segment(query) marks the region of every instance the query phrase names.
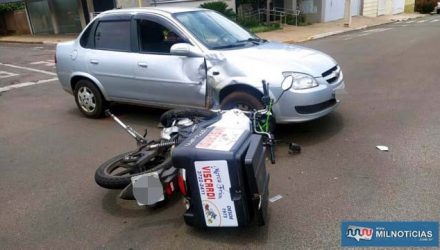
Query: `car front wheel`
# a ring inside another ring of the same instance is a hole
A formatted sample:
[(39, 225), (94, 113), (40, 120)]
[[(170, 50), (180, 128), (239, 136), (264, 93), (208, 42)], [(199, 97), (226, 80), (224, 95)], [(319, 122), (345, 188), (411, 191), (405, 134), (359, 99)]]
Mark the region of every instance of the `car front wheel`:
[(74, 89), (74, 94), (75, 100), (79, 110), (88, 118), (98, 118), (102, 116), (107, 105), (107, 103), (103, 97), (100, 91), (93, 83), (88, 80), (79, 80)]
[(230, 109), (237, 108), (246, 111), (257, 110), (265, 108), (260, 99), (253, 95), (243, 91), (235, 91), (225, 97), (221, 102), (221, 109), (227, 110)]

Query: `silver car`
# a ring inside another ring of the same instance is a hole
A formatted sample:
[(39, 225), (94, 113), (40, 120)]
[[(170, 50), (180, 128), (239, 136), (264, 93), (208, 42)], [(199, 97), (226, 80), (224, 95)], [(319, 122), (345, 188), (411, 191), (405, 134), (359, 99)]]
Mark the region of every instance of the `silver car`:
[(340, 68), (334, 59), (324, 53), (299, 46), (266, 41), (247, 31), (232, 21), (211, 10), (192, 8), (140, 8), (134, 9), (111, 10), (100, 14), (86, 27), (76, 40), (58, 44), (56, 49), (57, 73), (61, 84), (66, 91), (74, 95), (78, 108), (85, 116), (95, 118), (101, 116), (107, 105), (111, 102), (126, 103), (168, 108), (179, 107), (209, 107), (255, 109), (261, 108), (262, 80), (269, 82), (270, 94), (273, 98), (278, 98), (282, 92), (281, 83), (285, 77), (292, 79), (294, 85), (272, 106), (277, 123), (303, 122), (321, 117), (334, 110), (339, 102), (335, 96), (335, 90), (344, 88), (343, 76)]

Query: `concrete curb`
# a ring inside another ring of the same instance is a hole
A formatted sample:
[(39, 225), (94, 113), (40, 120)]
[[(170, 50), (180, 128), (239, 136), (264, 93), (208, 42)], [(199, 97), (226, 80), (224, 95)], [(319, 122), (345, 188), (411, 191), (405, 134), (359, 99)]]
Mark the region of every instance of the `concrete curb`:
[(291, 44), (296, 43), (300, 43), (304, 42), (323, 38), (349, 32), (355, 31), (362, 30), (379, 26), (392, 23), (407, 21), (409, 20), (421, 18), (426, 16), (428, 15), (420, 15), (420, 16), (404, 18), (400, 19), (391, 19), (388, 21), (383, 23), (370, 25), (365, 25), (360, 27), (354, 28), (348, 28), (346, 29), (323, 33), (308, 37), (308, 38), (300, 40), (292, 40), (282, 41), (285, 43)]
[(37, 41), (24, 41), (8, 40), (0, 40), (0, 43), (11, 43), (26, 44), (43, 44), (43, 42)]
[[(372, 26), (365, 25), (360, 27), (354, 28), (347, 28), (347, 30), (341, 30), (330, 32), (320, 34), (309, 37), (308, 40), (313, 40), (322, 38), (335, 35), (352, 31), (355, 31), (365, 29)], [(381, 23), (380, 25), (382, 25)]]
[(59, 43), (64, 42), (62, 41), (57, 42), (45, 41), (25, 41), (9, 40), (0, 40), (0, 43), (9, 43), (26, 44), (42, 44), (55, 45)]
[(398, 21), (388, 21), (390, 22), (379, 23), (381, 24), (368, 25), (360, 26), (362, 27), (353, 28), (346, 30), (342, 30), (320, 34), (313, 36), (309, 37), (306, 41), (314, 40), (323, 38), (349, 32), (355, 31), (362, 30), (379, 26), (396, 22)]
[[(53, 42), (47, 41), (43, 41), (42, 44), (44, 44), (55, 45), (59, 43), (64, 42), (64, 41)], [(72, 40), (74, 40), (73, 38)]]
[(411, 17), (404, 18), (398, 19), (391, 19), (391, 21), (398, 22), (406, 21), (414, 19), (416, 19), (424, 17), (429, 16), (428, 14), (420, 14), (419, 16)]
[(0, 43), (10, 43), (27, 44), (42, 44), (55, 45), (62, 42), (67, 41), (75, 40), (77, 38), (73, 38), (68, 40), (54, 41), (32, 41), (14, 40), (0, 40)]

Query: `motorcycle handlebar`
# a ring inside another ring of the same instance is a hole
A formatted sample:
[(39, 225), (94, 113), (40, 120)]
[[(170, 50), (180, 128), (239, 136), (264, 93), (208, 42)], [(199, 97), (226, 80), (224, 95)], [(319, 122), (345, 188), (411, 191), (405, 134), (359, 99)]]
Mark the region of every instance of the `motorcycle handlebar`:
[(263, 92), (264, 96), (269, 96), (268, 88), (267, 83), (265, 80), (262, 80)]

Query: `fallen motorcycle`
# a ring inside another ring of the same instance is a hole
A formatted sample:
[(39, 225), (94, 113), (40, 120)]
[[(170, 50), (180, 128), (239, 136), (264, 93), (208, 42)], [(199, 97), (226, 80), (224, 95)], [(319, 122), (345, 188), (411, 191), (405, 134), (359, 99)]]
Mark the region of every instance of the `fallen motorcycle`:
[(195, 129), (193, 125), (205, 120), (214, 118), (217, 114), (208, 110), (196, 109), (187, 109), (185, 110), (172, 110), (165, 113), (161, 116), (161, 122), (164, 127), (161, 132), (161, 138), (157, 140), (147, 140), (147, 131), (142, 135), (126, 124), (108, 110), (105, 112), (130, 135), (136, 140), (137, 146), (135, 150), (118, 155), (105, 162), (99, 166), (95, 173), (95, 180), (98, 185), (104, 188), (111, 189), (123, 189), (119, 198), (128, 199), (133, 199), (132, 187), (132, 179), (142, 174), (150, 174), (155, 176), (150, 180), (156, 180), (157, 188), (157, 192), (152, 192), (153, 182), (150, 183), (150, 200), (145, 200), (137, 199), (139, 205), (153, 205), (164, 200), (167, 196), (171, 196), (175, 189), (175, 178), (178, 170), (172, 166), (171, 149), (191, 133), (191, 129)]
[[(106, 112), (137, 141), (138, 149), (119, 155), (102, 164), (96, 171), (95, 180), (101, 187), (113, 189), (123, 189), (119, 197), (126, 199), (135, 199), (139, 205), (151, 206), (162, 202), (178, 188), (184, 197), (187, 210), (184, 215), (185, 222), (189, 225), (201, 228), (208, 227), (229, 227), (246, 226), (256, 218), (260, 225), (264, 225), (266, 220), (269, 176), (265, 167), (266, 149), (268, 149), (271, 162), (275, 164), (273, 128), (271, 108), (274, 101), (269, 96), (267, 83), (263, 81), (263, 92), (262, 103), (266, 106), (263, 110), (243, 111), (235, 109), (225, 111), (219, 110), (208, 111), (195, 109), (166, 111), (161, 117), (161, 122), (164, 127), (159, 140), (148, 141), (145, 134), (141, 135), (108, 111)], [(292, 82), (284, 81), (282, 87), (286, 92), (291, 86)], [(299, 151), (299, 146), (294, 145), (295, 150)]]

